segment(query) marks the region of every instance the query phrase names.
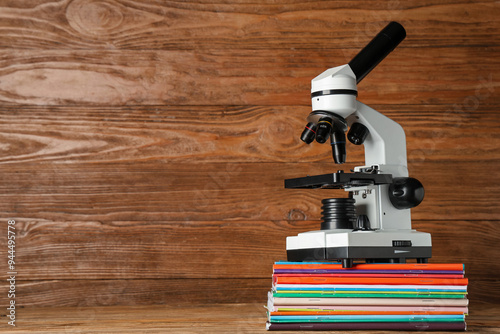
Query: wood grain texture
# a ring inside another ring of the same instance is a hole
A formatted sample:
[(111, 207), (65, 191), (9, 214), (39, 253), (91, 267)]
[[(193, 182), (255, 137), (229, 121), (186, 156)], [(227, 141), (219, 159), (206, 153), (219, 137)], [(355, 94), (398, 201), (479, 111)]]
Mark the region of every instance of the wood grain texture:
[[(160, 51), (100, 50), (0, 50), (0, 102), (22, 104), (53, 105), (81, 104), (122, 105), (294, 105), (310, 106), (310, 80), (330, 67), (348, 62), (359, 50), (318, 49), (312, 50), (283, 50), (271, 48), (264, 50), (215, 50), (211, 51), (185, 50)], [(500, 79), (495, 74), (500, 65), (500, 47), (496, 46), (481, 47), (456, 47), (424, 48), (417, 51), (411, 48), (401, 48), (389, 56), (390, 60), (383, 63), (360, 84), (359, 99), (368, 104), (465, 104), (472, 109), (478, 99), (479, 103), (498, 104), (498, 94), (493, 94), (500, 85)]]
[[(139, 332), (156, 333), (164, 333), (169, 332), (182, 333), (266, 333), (265, 326), (265, 310), (261, 303), (253, 304), (226, 304), (176, 307), (168, 306), (104, 307), (56, 307), (19, 310), (19, 317), (23, 320), (21, 328), (16, 328), (16, 333), (31, 333), (35, 331), (39, 333), (135, 333)], [(500, 309), (486, 305), (482, 305), (472, 310), (467, 319), (467, 332), (478, 333), (500, 333)], [(355, 333), (383, 333), (379, 331), (361, 331)], [(8, 332), (11, 328), (0, 327), (0, 332)]]
[[(267, 293), (271, 288), (270, 278), (262, 279), (184, 279), (128, 279), (94, 280), (90, 279), (64, 280), (18, 281), (16, 285), (18, 291), (22, 291), (16, 299), (16, 304), (26, 308), (37, 307), (53, 307), (57, 306), (72, 307), (85, 307), (123, 305), (131, 306), (146, 305), (169, 305), (173, 306), (202, 305), (225, 303), (240, 303), (257, 302), (264, 306), (267, 302)], [(491, 282), (484, 282), (481, 287), (492, 288)], [(7, 298), (1, 297), (0, 302), (8, 302)], [(2, 309), (1, 314), (6, 314)]]
[[(0, 186), (0, 208), (6, 216), (19, 218), (20, 222), (43, 219), (58, 221), (80, 221), (89, 219), (96, 221), (173, 221), (235, 220), (244, 221), (267, 220), (316, 220), (320, 218), (320, 203), (323, 198), (348, 196), (341, 190), (301, 190), (284, 188), (284, 179), (332, 172), (337, 170), (329, 163), (311, 165), (307, 163), (235, 163), (209, 163), (203, 164), (181, 163), (141, 163), (75, 165), (39, 164), (10, 165), (1, 169), (4, 182)], [(453, 162), (449, 163), (423, 163), (411, 173), (426, 186), (426, 196), (424, 202), (413, 210), (413, 219), (444, 221), (451, 219), (470, 220), (495, 220), (498, 216), (497, 202), (499, 177), (495, 172), (487, 178), (476, 177), (473, 163)], [(481, 161), (483, 169), (495, 170), (496, 162)]]
[(30, 1), (25, 4), (12, 0), (2, 2), (0, 9), (0, 32), (3, 36), (0, 47), (14, 48), (99, 49), (226, 49), (242, 48), (255, 50), (268, 48), (281, 49), (299, 48), (316, 49), (324, 47), (325, 42), (344, 48), (349, 47), (360, 48), (390, 20), (400, 20), (411, 33), (407, 43), (412, 47), (472, 45), (477, 46), (499, 45), (497, 39), (492, 40), (491, 35), (497, 27), (498, 4), (494, 1), (390, 1), (386, 2), (370, 1), (275, 1), (271, 2), (251, 1), (187, 1), (177, 2), (114, 0)]
[[(328, 148), (317, 144), (304, 146), (297, 138), (304, 124), (303, 119), (310, 109), (305, 107), (184, 107), (150, 106), (123, 108), (101, 107), (1, 107), (0, 135), (2, 139), (0, 158), (0, 196), (4, 199), (0, 204), (1, 211), (10, 216), (68, 221), (90, 218), (94, 220), (249, 220), (318, 219), (320, 215), (318, 204), (323, 197), (344, 195), (340, 192), (283, 190), (283, 179), (335, 171)], [(493, 105), (481, 104), (474, 110), (457, 110), (450, 106), (375, 106), (403, 125), (407, 133), (410, 172), (424, 183), (427, 193), (425, 202), (413, 212), (414, 218), (434, 220), (459, 219), (497, 219), (498, 212), (495, 198), (499, 196), (495, 173), (488, 178), (477, 178), (476, 164), (481, 163), (481, 169), (494, 169), (500, 159), (497, 114)], [(348, 164), (342, 168), (347, 170), (363, 162), (363, 149), (349, 145)], [(464, 184), (468, 190), (462, 191)]]
[[(305, 117), (310, 113), (310, 106), (159, 106), (95, 107), (58, 106), (50, 107), (24, 106), (0, 106), (0, 167), (17, 171), (30, 170), (25, 164), (53, 164), (60, 167), (58, 171), (63, 173), (65, 168), (77, 168), (72, 164), (83, 163), (80, 168), (86, 168), (89, 164), (114, 163), (121, 172), (129, 168), (136, 170), (131, 163), (152, 162), (156, 161), (163, 166), (149, 168), (171, 168), (167, 164), (198, 163), (228, 163), (257, 162), (274, 163), (278, 162), (297, 163), (325, 162), (336, 168), (331, 157), (331, 150), (325, 145), (316, 144), (306, 145), (298, 139), (305, 124)], [(402, 125), (406, 133), (409, 166), (416, 169), (430, 162), (482, 162), (498, 162), (500, 158), (499, 146), (500, 140), (497, 105), (493, 104), (498, 98), (491, 93), (488, 99), (476, 99), (477, 105), (468, 106), (467, 101), (451, 105), (373, 105), (373, 107)], [(363, 164), (364, 156), (363, 148), (348, 143), (347, 163)], [(481, 94), (489, 94), (484, 89)]]
[[(66, 222), (34, 221), (27, 223), (19, 221), (17, 225), (18, 280), (98, 279), (213, 278), (271, 278), (273, 261), (286, 259), (285, 244), (286, 236), (320, 228), (318, 221), (221, 221), (133, 222)], [(494, 221), (424, 221), (414, 220), (413, 228), (431, 233), (433, 238), (433, 262), (439, 263), (444, 262), (465, 263), (467, 275), (471, 280), (497, 280), (500, 269), (496, 256), (498, 251), (490, 248), (500, 241), (499, 225)], [(0, 256), (6, 257), (6, 243), (3, 237), (0, 250)]]

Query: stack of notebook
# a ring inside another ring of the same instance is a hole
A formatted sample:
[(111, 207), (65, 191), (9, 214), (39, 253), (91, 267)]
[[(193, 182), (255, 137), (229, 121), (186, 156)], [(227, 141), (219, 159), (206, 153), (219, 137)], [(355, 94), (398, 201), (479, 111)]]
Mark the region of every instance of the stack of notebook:
[(440, 330), (444, 331), (455, 330), (462, 331), (466, 329), (465, 316), (468, 311), (467, 287), (468, 281), (464, 276), (464, 266), (460, 264), (356, 264), (352, 269), (343, 269), (341, 264), (336, 263), (286, 262), (276, 262), (273, 268), (273, 283), (267, 304), (268, 314), (267, 330)]

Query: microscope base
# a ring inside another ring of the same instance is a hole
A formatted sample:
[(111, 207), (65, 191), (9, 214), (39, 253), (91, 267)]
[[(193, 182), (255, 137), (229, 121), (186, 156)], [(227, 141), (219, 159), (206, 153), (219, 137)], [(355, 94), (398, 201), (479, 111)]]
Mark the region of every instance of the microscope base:
[(344, 267), (352, 267), (353, 259), (362, 259), (368, 262), (406, 263), (406, 259), (417, 259), (417, 262), (424, 263), (432, 256), (432, 247), (430, 234), (411, 230), (388, 230), (366, 231), (338, 230), (321, 230), (302, 233), (297, 236), (287, 237), (287, 255), (288, 261), (300, 262), (305, 261), (321, 261), (342, 260)]

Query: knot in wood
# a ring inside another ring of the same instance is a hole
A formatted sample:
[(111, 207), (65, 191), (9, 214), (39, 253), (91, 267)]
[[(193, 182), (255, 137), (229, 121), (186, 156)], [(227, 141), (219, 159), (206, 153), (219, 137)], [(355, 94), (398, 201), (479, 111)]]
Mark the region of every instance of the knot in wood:
[(121, 26), (124, 18), (123, 16), (122, 9), (115, 3), (108, 1), (76, 0), (69, 4), (66, 12), (66, 16), (70, 25), (79, 32), (85, 35), (99, 36), (100, 35), (108, 35), (112, 33)]
[(294, 221), (305, 220), (306, 220), (306, 215), (302, 210), (298, 209), (293, 209), (289, 211), (288, 216), (288, 220)]

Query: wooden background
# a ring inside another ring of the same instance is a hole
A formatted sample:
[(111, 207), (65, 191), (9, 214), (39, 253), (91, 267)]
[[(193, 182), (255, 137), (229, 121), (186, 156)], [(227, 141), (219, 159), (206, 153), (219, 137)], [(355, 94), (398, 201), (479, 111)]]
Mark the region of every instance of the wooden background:
[[(395, 19), (406, 27), (408, 38), (359, 85), (359, 99), (400, 123), (406, 130), (410, 175), (421, 180), (427, 192), (424, 202), (412, 211), (414, 228), (432, 233), (434, 254), (432, 262), (465, 262), (472, 305), (500, 303), (500, 220), (499, 216), (500, 74), (499, 3), (494, 1), (423, 0), (399, 1), (311, 1), (297, 0), (255, 1), (63, 0), (0, 0), (0, 229), (0, 272), (5, 276), (7, 219), (16, 219), (17, 304), (26, 307), (265, 302), (273, 261), (285, 259), (285, 237), (319, 227), (321, 198), (346, 195), (341, 191), (283, 189), (283, 179), (336, 171), (328, 146), (306, 145), (298, 139), (310, 109), (310, 80), (328, 68), (346, 63), (388, 22)], [(362, 149), (349, 144), (347, 170), (364, 162)], [(0, 305), (7, 305), (6, 283), (0, 287)]]

